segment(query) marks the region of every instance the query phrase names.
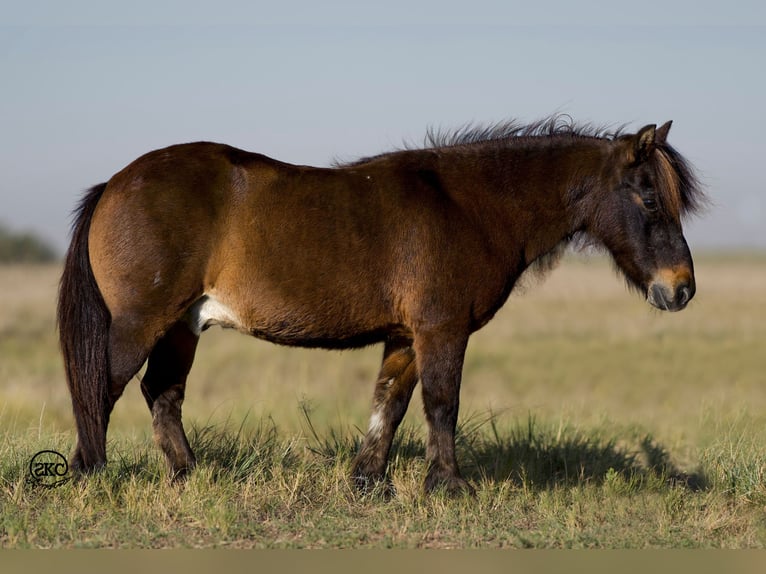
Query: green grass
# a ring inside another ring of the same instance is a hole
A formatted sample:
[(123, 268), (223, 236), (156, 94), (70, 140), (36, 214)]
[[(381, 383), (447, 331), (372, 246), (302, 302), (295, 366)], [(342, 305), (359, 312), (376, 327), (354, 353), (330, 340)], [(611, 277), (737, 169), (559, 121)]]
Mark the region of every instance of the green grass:
[(381, 491), (359, 496), (347, 475), (365, 426), (381, 348), (342, 353), (281, 348), (215, 329), (204, 334), (189, 383), (184, 419), (200, 465), (183, 485), (170, 483), (158, 449), (152, 444), (149, 414), (135, 384), (130, 385), (113, 416), (109, 438), (109, 464), (103, 473), (48, 490), (28, 480), (28, 463), (36, 451), (52, 448), (68, 454), (74, 441), (72, 417), (57, 349), (53, 317), (58, 269), (54, 267), (0, 268), (0, 287), (5, 295), (0, 308), (0, 545), (9, 548), (71, 547), (384, 548), (603, 548), (688, 547), (761, 548), (766, 546), (766, 395), (763, 352), (766, 335), (766, 258), (751, 254), (746, 257), (700, 257), (697, 262), (698, 296), (686, 311), (672, 315), (655, 312), (622, 285), (602, 259), (569, 259), (542, 284), (531, 283), (510, 301), (489, 326), (472, 338), (465, 365), (457, 452), (465, 475), (476, 488), (476, 497), (423, 496), (425, 429), (417, 392), (395, 443), (389, 471), (396, 495), (388, 500)]

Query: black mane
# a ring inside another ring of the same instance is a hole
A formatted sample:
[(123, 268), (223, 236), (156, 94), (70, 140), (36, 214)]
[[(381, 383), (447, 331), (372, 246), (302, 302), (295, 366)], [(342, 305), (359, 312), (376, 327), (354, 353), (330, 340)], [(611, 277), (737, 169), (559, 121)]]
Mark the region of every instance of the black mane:
[(503, 121), (488, 125), (467, 124), (457, 129), (445, 131), (432, 128), (428, 130), (424, 139), (425, 149), (436, 149), (494, 142), (507, 143), (511, 139), (515, 139), (564, 136), (574, 138), (589, 138), (614, 139), (622, 134), (624, 126), (613, 128), (606, 126), (598, 126), (591, 124), (578, 124), (567, 114), (557, 114), (531, 123), (524, 123), (514, 119)]
[(590, 124), (577, 124), (568, 114), (557, 114), (529, 123), (525, 123), (515, 119), (506, 120), (487, 125), (468, 123), (455, 129), (428, 128), (422, 142), (418, 144), (406, 143), (401, 148), (347, 162), (338, 161), (334, 162), (334, 167), (348, 167), (360, 165), (402, 151), (437, 151), (453, 148), (492, 144), (505, 145), (512, 143), (523, 143), (532, 138), (553, 138), (557, 137), (615, 139), (623, 134), (625, 125), (615, 128)]

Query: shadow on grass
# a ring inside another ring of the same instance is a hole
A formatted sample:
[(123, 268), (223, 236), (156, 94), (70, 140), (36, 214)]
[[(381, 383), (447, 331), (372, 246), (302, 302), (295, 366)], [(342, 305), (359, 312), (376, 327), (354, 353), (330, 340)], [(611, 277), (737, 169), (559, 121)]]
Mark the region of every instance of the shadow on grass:
[(682, 472), (671, 462), (669, 452), (649, 436), (643, 436), (634, 447), (619, 447), (615, 438), (607, 439), (570, 428), (547, 429), (538, 426), (533, 417), (529, 418), (526, 425), (518, 425), (506, 430), (499, 430), (495, 415), (482, 418), (472, 416), (458, 428), (457, 446), (464, 473), (470, 479), (497, 482), (510, 481), (519, 486), (541, 490), (556, 486), (573, 486), (587, 484), (601, 484), (617, 476), (637, 488), (680, 485), (695, 491), (707, 489), (707, 481), (701, 473), (688, 474)]
[[(496, 415), (469, 416), (459, 426), (456, 439), (458, 456), (465, 477), (475, 482), (509, 482), (521, 487), (542, 490), (557, 486), (597, 485), (620, 478), (634, 490), (678, 485), (696, 491), (710, 488), (703, 473), (688, 474), (680, 471), (672, 462), (669, 452), (649, 436), (634, 440), (632, 445), (619, 447), (617, 439), (566, 427), (555, 428), (538, 425), (531, 416), (525, 423), (500, 429)], [(237, 430), (228, 425), (192, 427), (189, 440), (200, 465), (211, 469), (214, 481), (223, 477), (236, 482), (258, 477), (268, 480), (276, 467), (295, 468), (307, 464), (306, 449), (313, 457), (313, 464), (328, 465), (349, 464), (360, 446), (363, 433), (360, 429), (314, 428), (309, 407), (302, 406), (305, 422), (305, 436), (298, 441), (280, 436), (272, 421), (262, 421), (252, 430), (244, 431), (244, 422)], [(397, 432), (389, 460), (402, 462), (425, 459), (424, 435), (419, 429), (404, 426)], [(146, 473), (147, 460), (132, 466), (135, 474)]]
[[(557, 486), (573, 486), (587, 484), (600, 484), (618, 477), (633, 488), (651, 488), (680, 485), (695, 491), (708, 489), (708, 482), (702, 473), (683, 473), (672, 462), (669, 452), (647, 434), (631, 447), (619, 447), (616, 439), (607, 439), (570, 428), (545, 428), (537, 425), (531, 416), (525, 425), (517, 425), (507, 429), (500, 429), (495, 414), (485, 416), (470, 416), (459, 425), (456, 437), (457, 454), (465, 477), (474, 481), (511, 482), (518, 486), (542, 490)], [(311, 422), (309, 411), (303, 410), (309, 432), (310, 451), (329, 462), (340, 458), (352, 459), (359, 448), (363, 432), (358, 429), (354, 436), (331, 428), (327, 434), (318, 433)], [(410, 426), (398, 429), (389, 460), (425, 459), (425, 445), (421, 434)]]

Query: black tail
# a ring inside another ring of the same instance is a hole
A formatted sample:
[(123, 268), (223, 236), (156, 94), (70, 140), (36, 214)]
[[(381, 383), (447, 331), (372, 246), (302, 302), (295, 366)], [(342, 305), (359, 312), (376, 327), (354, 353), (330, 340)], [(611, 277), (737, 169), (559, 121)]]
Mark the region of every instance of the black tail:
[(108, 345), (110, 315), (94, 278), (89, 259), (88, 239), (91, 220), (96, 207), (106, 187), (105, 183), (93, 187), (86, 193), (75, 212), (71, 243), (67, 253), (59, 290), (58, 313), (59, 336), (78, 434), (78, 443), (69, 465), (75, 470), (90, 471), (106, 464), (106, 432), (108, 421), (109, 356)]

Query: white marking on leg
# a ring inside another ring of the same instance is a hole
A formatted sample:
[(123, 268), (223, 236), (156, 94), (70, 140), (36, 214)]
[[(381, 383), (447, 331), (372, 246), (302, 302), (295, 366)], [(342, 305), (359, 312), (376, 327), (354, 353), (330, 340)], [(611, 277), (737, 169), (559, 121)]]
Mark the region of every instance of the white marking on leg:
[[(379, 439), (386, 427), (385, 419), (383, 413), (383, 405), (381, 405), (376, 407), (371, 416), (368, 429), (368, 437), (373, 440)], [(387, 388), (390, 388), (393, 384), (396, 377), (392, 377), (381, 383)]]
[(203, 331), (213, 325), (219, 325), (226, 328), (241, 328), (242, 324), (232, 309), (211, 296), (206, 294), (201, 297), (187, 312), (184, 319), (195, 334), (198, 335)]
[(370, 439), (377, 440), (381, 436), (385, 428), (385, 421), (381, 410), (377, 409), (372, 413), (370, 420), (368, 431), (368, 435)]

